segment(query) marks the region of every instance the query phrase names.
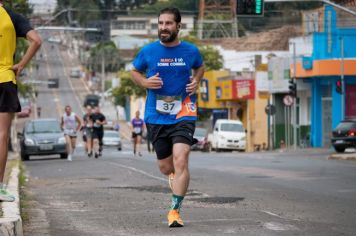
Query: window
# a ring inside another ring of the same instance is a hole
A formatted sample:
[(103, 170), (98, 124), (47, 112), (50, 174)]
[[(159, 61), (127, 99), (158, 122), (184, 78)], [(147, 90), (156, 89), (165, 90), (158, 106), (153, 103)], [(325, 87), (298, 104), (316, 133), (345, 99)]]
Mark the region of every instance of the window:
[(221, 131), (232, 132), (244, 132), (244, 129), (242, 125), (240, 124), (226, 123), (222, 123), (221, 125), (221, 129), (220, 129)]

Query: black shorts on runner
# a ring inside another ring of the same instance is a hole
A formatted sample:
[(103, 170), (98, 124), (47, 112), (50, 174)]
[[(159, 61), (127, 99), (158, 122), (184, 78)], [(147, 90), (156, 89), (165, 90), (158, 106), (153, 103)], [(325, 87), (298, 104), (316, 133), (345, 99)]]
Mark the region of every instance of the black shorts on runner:
[(193, 137), (195, 129), (195, 121), (182, 121), (178, 123), (170, 125), (166, 125), (146, 124), (149, 138), (152, 142), (154, 148), (156, 152), (157, 158), (160, 160), (164, 159), (172, 155), (173, 144), (178, 143), (183, 143), (189, 145), (193, 145), (194, 141)]
[(142, 132), (138, 133), (136, 133), (132, 132), (132, 138), (136, 138), (137, 136), (141, 136), (142, 138)]
[(11, 82), (6, 82), (4, 83), (0, 83), (0, 112), (12, 113), (19, 112), (21, 111), (21, 107), (18, 96), (17, 91), (17, 85)]

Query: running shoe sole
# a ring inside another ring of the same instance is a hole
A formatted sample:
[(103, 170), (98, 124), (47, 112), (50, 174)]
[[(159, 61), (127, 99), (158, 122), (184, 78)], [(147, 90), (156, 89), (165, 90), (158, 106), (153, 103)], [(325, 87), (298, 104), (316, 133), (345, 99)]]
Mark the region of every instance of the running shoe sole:
[(177, 227), (184, 227), (184, 225), (179, 223), (176, 221), (175, 221), (169, 225), (170, 228)]

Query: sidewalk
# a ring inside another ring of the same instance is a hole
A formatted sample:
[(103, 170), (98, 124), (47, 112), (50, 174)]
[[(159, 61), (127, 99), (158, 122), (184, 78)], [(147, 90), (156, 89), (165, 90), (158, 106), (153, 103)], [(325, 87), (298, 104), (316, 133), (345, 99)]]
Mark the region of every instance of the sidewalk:
[(22, 221), (20, 212), (19, 179), (20, 170), (19, 165), (19, 157), (17, 153), (13, 152), (9, 152), (7, 166), (5, 171), (10, 173), (9, 177), (5, 181), (8, 189), (16, 198), (14, 202), (1, 202), (1, 207), (2, 215), (0, 218), (0, 236), (22, 236), (23, 234)]

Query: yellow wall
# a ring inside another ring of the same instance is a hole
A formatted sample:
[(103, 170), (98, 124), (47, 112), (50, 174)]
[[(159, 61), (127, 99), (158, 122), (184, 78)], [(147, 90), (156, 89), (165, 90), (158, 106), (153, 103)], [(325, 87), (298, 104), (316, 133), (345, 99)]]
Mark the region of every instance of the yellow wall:
[(203, 108), (212, 109), (223, 108), (221, 102), (217, 101), (216, 98), (216, 92), (217, 78), (222, 77), (228, 76), (230, 73), (229, 71), (208, 71), (204, 73), (204, 78), (208, 80), (208, 85), (209, 101), (203, 101), (200, 99), (201, 97), (199, 93), (198, 106), (198, 107)]
[[(264, 142), (267, 146), (267, 116), (265, 112), (265, 108), (267, 104), (267, 100), (269, 96), (260, 96), (257, 90), (255, 90), (255, 99), (247, 100), (229, 100), (226, 98), (231, 98), (231, 94), (228, 94), (231, 89), (225, 89), (231, 87), (232, 81), (230, 80), (222, 81), (218, 81), (218, 77), (219, 78), (231, 75), (229, 71), (209, 71), (204, 73), (204, 78), (209, 79), (209, 101), (207, 102), (202, 101), (199, 95), (198, 103), (200, 108), (214, 109), (225, 108), (229, 108), (229, 118), (234, 120), (238, 119), (236, 112), (239, 106), (243, 109), (243, 113), (242, 122), (244, 126), (247, 130), (247, 142), (246, 151), (251, 152), (255, 150), (255, 145), (260, 145), (261, 150)], [(221, 86), (222, 91), (222, 95), (219, 102), (216, 98), (216, 86)]]

